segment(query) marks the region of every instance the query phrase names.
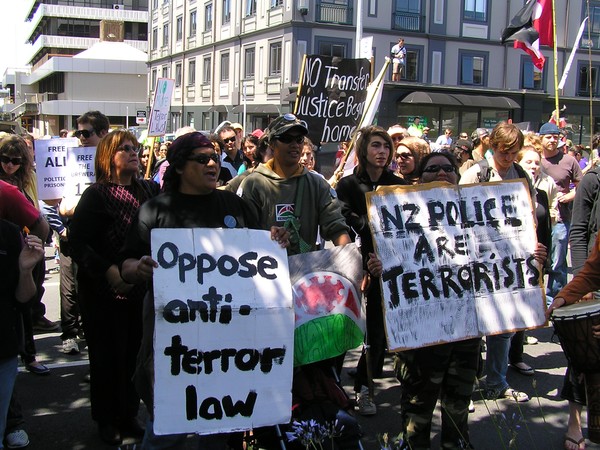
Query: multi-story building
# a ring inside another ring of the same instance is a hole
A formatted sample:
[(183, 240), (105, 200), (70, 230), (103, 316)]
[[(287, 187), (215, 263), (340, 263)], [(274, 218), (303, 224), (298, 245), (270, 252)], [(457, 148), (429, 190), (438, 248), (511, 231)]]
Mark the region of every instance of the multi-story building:
[(30, 0), (26, 21), (28, 28), (28, 41), (32, 46), (29, 62), (29, 70), (9, 71), (5, 74), (4, 85), (10, 89), (11, 97), (3, 109), (10, 112), (14, 118), (20, 118), (25, 127), (37, 135), (56, 135), (61, 128), (73, 128), (76, 117), (89, 109), (99, 109), (108, 116), (112, 124), (123, 126), (131, 119), (135, 123), (136, 110), (146, 109), (148, 103), (147, 88), (147, 74), (148, 0)]
[[(248, 130), (266, 125), (272, 116), (291, 110), (304, 53), (353, 57), (356, 38), (357, 0), (150, 0), (149, 45), (149, 90), (153, 90), (158, 77), (175, 78), (170, 129), (190, 124), (199, 129), (210, 129), (225, 118), (245, 123)], [(386, 82), (378, 119), (380, 124), (406, 123), (415, 115), (422, 115), (435, 137), (441, 128), (450, 127), (458, 131), (469, 131), (478, 126), (491, 126), (503, 119), (530, 123), (533, 128), (547, 120), (554, 109), (554, 69), (552, 48), (541, 49), (547, 59), (543, 72), (536, 71), (529, 56), (522, 51), (500, 43), (501, 32), (524, 4), (523, 0), (491, 1), (487, 0), (362, 0), (363, 36), (373, 36), (374, 69), (378, 70), (400, 36), (405, 38), (408, 54), (407, 67), (400, 82)], [(600, 92), (599, 68), (600, 64), (600, 1), (590, 0), (591, 18), (574, 60), (567, 82), (559, 95), (576, 142), (589, 140), (590, 122), (596, 132), (600, 126), (599, 112), (590, 120), (590, 98), (597, 111)], [(562, 74), (587, 7), (587, 0), (556, 0), (557, 63), (558, 73)]]

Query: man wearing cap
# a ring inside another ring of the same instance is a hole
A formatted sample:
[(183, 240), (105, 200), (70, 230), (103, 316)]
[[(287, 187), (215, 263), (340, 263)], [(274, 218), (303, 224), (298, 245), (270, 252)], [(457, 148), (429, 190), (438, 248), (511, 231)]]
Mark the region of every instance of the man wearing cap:
[[(543, 123), (539, 131), (542, 143), (543, 153), (541, 163), (543, 171), (554, 179), (559, 190), (558, 197), (559, 217), (552, 230), (551, 267), (548, 280), (547, 294), (553, 298), (567, 283), (567, 262), (566, 257), (567, 253), (569, 229), (570, 229), (572, 203), (575, 197), (575, 190), (583, 175), (576, 158), (562, 152), (558, 147), (560, 136), (560, 129), (553, 123)], [(574, 188), (570, 189), (572, 184)]]
[(258, 215), (261, 228), (266, 229), (274, 225), (286, 227), (290, 232), (290, 246), (287, 253), (296, 254), (316, 250), (317, 232), (326, 240), (331, 240), (336, 245), (343, 245), (351, 242), (345, 220), (335, 193), (321, 176), (308, 170), (299, 163), (301, 155), (304, 138), (308, 133), (306, 126), (292, 114), (285, 114), (275, 119), (266, 129), (263, 137), (273, 152), (273, 159), (260, 165), (242, 183), (236, 193), (253, 205)]
[(471, 141), (467, 139), (458, 139), (452, 146), (453, 153), (457, 160), (459, 165), (459, 174), (462, 176), (466, 170), (473, 166), (476, 162), (472, 159), (471, 155), (473, 147), (473, 145)]
[(243, 167), (246, 168), (243, 164), (243, 154), (241, 150), (241, 140), (232, 126), (224, 125), (226, 126), (221, 127), (218, 133), (219, 136), (224, 143), (224, 151), (221, 157), (222, 170), (228, 170), (231, 174), (232, 179), (245, 170), (239, 170)]
[(471, 140), (473, 143), (474, 149), (473, 147), (472, 156), (474, 161), (479, 162), (485, 158), (485, 153), (490, 149), (489, 132), (486, 128), (476, 128), (471, 135)]
[(402, 139), (406, 136), (408, 135), (407, 130), (403, 127), (397, 124), (396, 124), (387, 129), (387, 133), (391, 136), (394, 147), (394, 152), (397, 147)]

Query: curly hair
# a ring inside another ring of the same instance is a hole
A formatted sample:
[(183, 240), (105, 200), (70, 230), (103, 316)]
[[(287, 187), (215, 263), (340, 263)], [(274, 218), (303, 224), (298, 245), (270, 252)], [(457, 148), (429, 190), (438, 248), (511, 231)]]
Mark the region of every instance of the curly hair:
[(4, 171), (0, 164), (0, 179), (5, 181), (18, 187), (20, 191), (24, 191), (31, 186), (33, 182), (32, 177), (35, 176), (33, 172), (33, 157), (26, 142), (21, 136), (15, 135), (8, 135), (0, 140), (0, 155), (5, 156), (21, 158), (22, 162), (16, 172), (10, 175)]
[[(126, 130), (117, 130), (105, 135), (99, 142), (96, 151), (95, 163), (96, 183), (111, 183), (115, 174), (114, 157), (123, 143), (130, 140), (136, 148), (139, 144), (134, 134)], [(138, 177), (137, 174), (133, 176)]]

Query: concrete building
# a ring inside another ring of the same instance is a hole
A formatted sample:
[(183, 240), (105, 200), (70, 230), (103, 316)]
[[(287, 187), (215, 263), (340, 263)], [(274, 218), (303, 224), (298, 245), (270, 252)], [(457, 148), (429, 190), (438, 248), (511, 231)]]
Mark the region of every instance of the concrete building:
[(4, 74), (3, 85), (11, 91), (3, 110), (15, 119), (20, 119), (25, 128), (36, 135), (57, 135), (61, 128), (71, 129), (75, 127), (75, 119), (85, 111), (97, 109), (106, 114), (114, 126), (135, 125), (136, 110), (147, 110), (147, 36), (148, 0), (51, 0), (45, 1), (31, 0), (26, 20), (29, 29), (28, 40), (32, 45), (28, 69), (9, 70)]
[[(174, 77), (176, 86), (172, 101), (170, 130), (186, 125), (209, 130), (225, 118), (246, 124), (247, 130), (265, 126), (272, 116), (291, 110), (304, 53), (352, 57), (355, 49), (357, 0), (150, 0), (149, 90), (153, 90), (158, 77)], [(479, 126), (492, 126), (500, 120), (527, 121), (534, 128), (549, 118), (554, 106), (554, 68), (551, 48), (541, 49), (548, 60), (542, 73), (535, 71), (530, 57), (522, 51), (500, 43), (501, 32), (524, 4), (523, 0), (496, 2), (489, 0), (363, 0), (363, 36), (372, 36), (375, 71), (382, 67), (384, 58), (400, 36), (405, 37), (408, 54), (407, 67), (400, 82), (386, 82), (379, 117), (379, 124), (408, 123), (417, 114), (432, 128), (431, 137), (436, 137), (441, 128), (450, 127), (457, 131), (469, 131)], [(560, 95), (560, 105), (567, 105), (566, 114), (575, 142), (590, 140), (589, 81), (591, 76), (593, 105), (598, 109), (600, 53), (600, 1), (591, 0), (591, 38), (582, 39), (565, 86)], [(561, 76), (587, 6), (586, 0), (557, 0), (558, 71)], [(600, 126), (597, 112), (592, 125), (596, 132)], [(592, 67), (588, 64), (588, 47), (591, 51)]]

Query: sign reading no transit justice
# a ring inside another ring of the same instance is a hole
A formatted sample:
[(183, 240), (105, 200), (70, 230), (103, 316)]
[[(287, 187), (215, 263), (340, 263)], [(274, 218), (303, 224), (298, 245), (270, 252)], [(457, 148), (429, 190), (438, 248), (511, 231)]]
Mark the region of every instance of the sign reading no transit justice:
[(166, 132), (167, 125), (171, 103), (172, 93), (175, 80), (166, 78), (158, 78), (156, 86), (154, 99), (150, 115), (148, 131), (148, 136), (150, 137), (163, 136)]

